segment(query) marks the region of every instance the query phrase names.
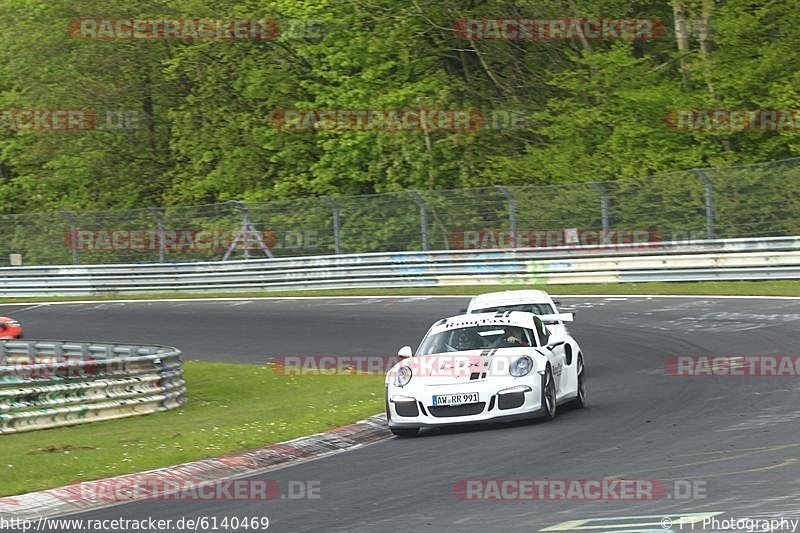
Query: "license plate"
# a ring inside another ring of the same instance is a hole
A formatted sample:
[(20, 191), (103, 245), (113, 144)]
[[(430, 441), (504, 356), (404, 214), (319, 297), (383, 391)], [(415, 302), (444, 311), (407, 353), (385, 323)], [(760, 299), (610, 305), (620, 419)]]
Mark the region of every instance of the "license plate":
[(447, 395), (434, 395), (432, 398), (432, 406), (454, 406), (469, 403), (474, 403), (479, 401), (479, 396), (476, 392), (474, 393), (451, 394)]

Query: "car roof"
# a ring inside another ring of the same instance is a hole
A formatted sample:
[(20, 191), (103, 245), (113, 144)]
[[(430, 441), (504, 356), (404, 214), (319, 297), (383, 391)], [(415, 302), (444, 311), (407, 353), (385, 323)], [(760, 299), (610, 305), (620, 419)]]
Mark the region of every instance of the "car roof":
[(550, 296), (547, 292), (540, 290), (509, 290), (482, 294), (473, 298), (469, 304), (468, 309), (481, 308), (526, 303), (545, 303), (552, 304), (553, 302)]

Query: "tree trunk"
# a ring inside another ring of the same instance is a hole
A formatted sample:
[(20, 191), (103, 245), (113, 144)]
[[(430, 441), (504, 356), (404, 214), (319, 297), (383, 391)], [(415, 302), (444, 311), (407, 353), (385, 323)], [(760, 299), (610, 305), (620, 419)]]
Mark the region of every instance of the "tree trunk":
[(682, 78), (685, 88), (691, 88), (691, 79), (688, 67), (687, 57), (689, 53), (689, 33), (687, 11), (687, 7), (683, 0), (673, 0), (674, 25), (676, 42), (679, 55), (679, 66)]

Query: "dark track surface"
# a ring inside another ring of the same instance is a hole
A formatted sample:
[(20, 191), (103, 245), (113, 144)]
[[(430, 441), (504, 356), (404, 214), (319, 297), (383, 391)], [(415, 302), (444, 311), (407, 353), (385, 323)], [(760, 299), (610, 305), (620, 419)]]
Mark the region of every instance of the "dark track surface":
[[(413, 440), (390, 439), (372, 446), (257, 476), (279, 481), (282, 488), (291, 480), (320, 481), (320, 500), (231, 501), (217, 502), (168, 501), (127, 504), (73, 516), (77, 518), (155, 518), (269, 516), (272, 531), (536, 531), (569, 520), (708, 512), (721, 512), (717, 519), (764, 516), (800, 519), (800, 377), (677, 377), (664, 375), (663, 363), (669, 355), (800, 354), (800, 300), (613, 298), (564, 298), (562, 308), (578, 310), (578, 321), (570, 328), (584, 349), (589, 382), (589, 408), (582, 411), (561, 410), (555, 422), (428, 432)], [(3, 306), (0, 311), (22, 320), (29, 338), (61, 338), (162, 343), (181, 347), (187, 358), (256, 362), (281, 354), (393, 354), (401, 344), (415, 344), (433, 320), (463, 308), (467, 299), (420, 299), (376, 298), (359, 300), (277, 300), (273, 301), (103, 304), (76, 304), (47, 307)], [(452, 494), (453, 483), (466, 479), (601, 479), (608, 476), (631, 479), (700, 481), (706, 484), (706, 499), (602, 502), (578, 501), (461, 501)], [(618, 527), (596, 528), (597, 521), (585, 523), (583, 533), (601, 533), (622, 530), (661, 530), (658, 517), (613, 520)]]

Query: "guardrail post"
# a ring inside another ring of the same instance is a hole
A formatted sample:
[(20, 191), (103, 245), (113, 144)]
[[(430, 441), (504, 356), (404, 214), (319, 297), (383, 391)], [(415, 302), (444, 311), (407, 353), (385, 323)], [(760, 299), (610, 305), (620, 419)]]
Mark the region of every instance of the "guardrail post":
[(159, 262), (162, 263), (164, 262), (164, 229), (163, 218), (158, 208), (151, 207), (150, 211), (153, 215), (156, 221), (157, 227), (158, 246), (159, 258)]
[(68, 211), (65, 210), (62, 212), (69, 222), (70, 226), (70, 240), (72, 251), (72, 261), (74, 265), (80, 265), (79, 255), (77, 233), (78, 227), (78, 223), (76, 218)]
[(607, 191), (600, 184), (593, 182), (589, 182), (590, 186), (600, 194), (601, 206), (601, 218), (602, 228), (604, 235), (607, 235), (609, 230), (609, 203)]
[(511, 193), (505, 186), (499, 185), (495, 185), (496, 188), (500, 190), (505, 197), (508, 203), (509, 219), (509, 228), (513, 233), (516, 229), (516, 202), (514, 197)]
[(424, 251), (429, 251), (429, 240), (427, 214), (427, 205), (419, 193), (415, 190), (408, 191), (419, 208), (421, 229), (422, 249)]
[(713, 200), (713, 183), (702, 170), (698, 168), (694, 168), (693, 170), (696, 174), (705, 184), (705, 203), (706, 215), (707, 239), (715, 239), (714, 213)]
[(335, 254), (341, 254), (340, 235), (340, 206), (329, 196), (326, 195), (321, 198), (332, 208), (334, 240), (334, 246)]

